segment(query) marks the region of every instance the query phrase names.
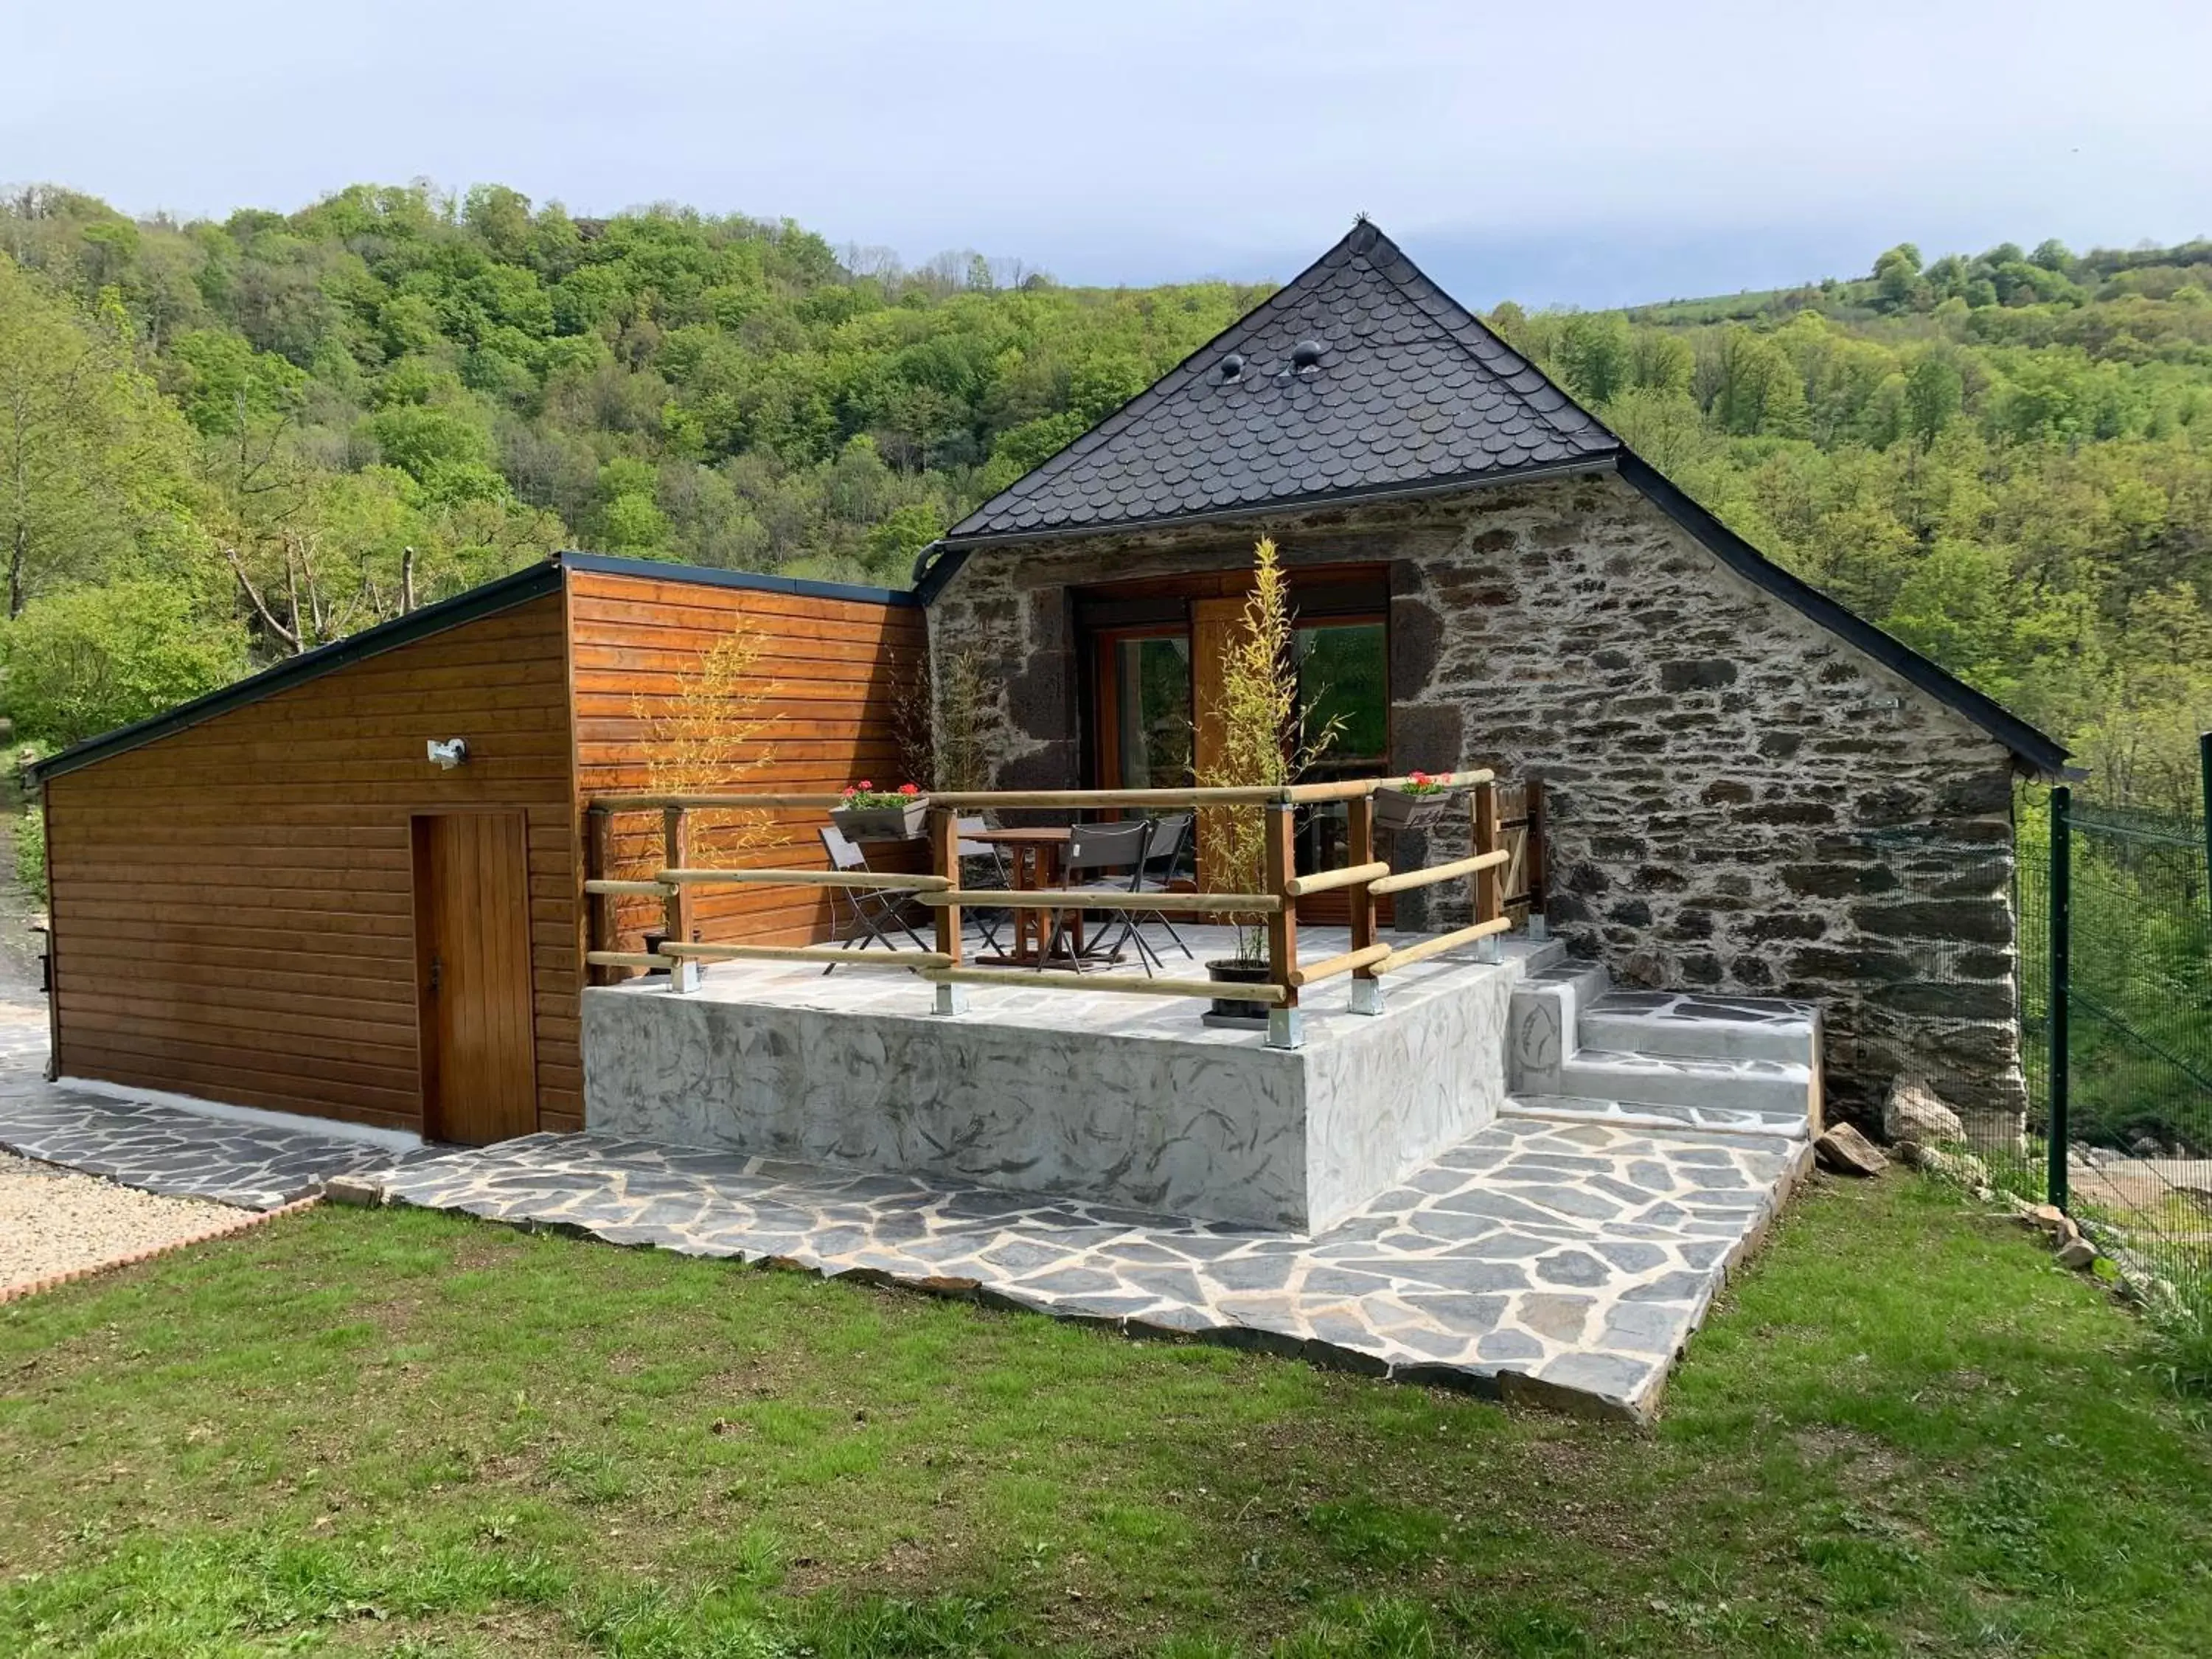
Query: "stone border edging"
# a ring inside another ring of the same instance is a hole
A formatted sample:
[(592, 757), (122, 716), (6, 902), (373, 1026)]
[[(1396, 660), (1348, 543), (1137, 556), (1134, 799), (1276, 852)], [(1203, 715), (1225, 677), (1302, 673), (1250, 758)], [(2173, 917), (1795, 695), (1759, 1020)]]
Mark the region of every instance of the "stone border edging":
[(319, 1193), (270, 1210), (247, 1212), (216, 1226), (134, 1252), (54, 1273), (0, 1286), (0, 1306), (4, 1304), (83, 1279), (143, 1262), (191, 1247), (235, 1235), (310, 1208), (322, 1202)]

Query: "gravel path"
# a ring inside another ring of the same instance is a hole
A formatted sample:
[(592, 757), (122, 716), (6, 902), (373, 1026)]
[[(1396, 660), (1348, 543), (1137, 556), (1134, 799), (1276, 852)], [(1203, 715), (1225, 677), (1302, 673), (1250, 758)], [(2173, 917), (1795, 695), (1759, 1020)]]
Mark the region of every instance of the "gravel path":
[(20, 1283), (100, 1265), (206, 1232), (243, 1217), (234, 1208), (199, 1200), (158, 1196), (0, 1152), (0, 1292)]

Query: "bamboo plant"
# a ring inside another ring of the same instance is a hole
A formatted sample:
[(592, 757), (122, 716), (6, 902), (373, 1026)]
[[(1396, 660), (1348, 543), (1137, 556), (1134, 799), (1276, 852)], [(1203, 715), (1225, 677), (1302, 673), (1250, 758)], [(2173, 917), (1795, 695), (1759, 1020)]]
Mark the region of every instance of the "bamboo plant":
[[(740, 626), (698, 653), (693, 666), (678, 671), (673, 695), (658, 699), (634, 692), (631, 710), (638, 724), (648, 787), (656, 794), (737, 793), (775, 760), (771, 734), (781, 720), (771, 705), (781, 687), (763, 675), (763, 641), (757, 632)], [(693, 819), (694, 858), (726, 861), (784, 841), (786, 834), (771, 813), (750, 809), (698, 812)], [(657, 851), (645, 851), (641, 861), (649, 866), (658, 861)]]
[[(1253, 586), (1230, 638), (1221, 670), (1218, 696), (1203, 713), (1218, 745), (1195, 780), (1206, 787), (1282, 787), (1291, 783), (1324, 753), (1337, 734), (1340, 719), (1309, 731), (1301, 705), (1288, 582), (1273, 539), (1263, 537), (1255, 544)], [(1199, 828), (1205, 854), (1206, 891), (1260, 892), (1266, 878), (1265, 809), (1256, 806), (1201, 808)], [(1264, 915), (1231, 912), (1228, 918), (1237, 932), (1237, 960), (1248, 963), (1265, 958)]]

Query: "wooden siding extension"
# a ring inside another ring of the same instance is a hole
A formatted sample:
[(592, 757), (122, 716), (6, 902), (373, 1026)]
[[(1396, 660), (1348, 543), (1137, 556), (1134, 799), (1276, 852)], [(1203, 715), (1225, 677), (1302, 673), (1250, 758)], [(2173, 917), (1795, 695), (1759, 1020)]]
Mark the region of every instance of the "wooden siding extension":
[[(904, 781), (897, 738), (900, 698), (921, 672), (928, 649), (923, 613), (916, 606), (572, 569), (568, 580), (570, 672), (574, 704), (578, 812), (595, 796), (651, 789), (651, 726), (677, 709), (686, 683), (696, 685), (703, 656), (737, 629), (760, 635), (759, 668), (767, 689), (757, 712), (771, 720), (762, 738), (764, 766), (697, 788), (832, 792), (863, 777), (888, 787)], [(829, 936), (830, 896), (786, 887), (699, 892), (694, 919), (705, 940), (801, 944)], [(823, 868), (819, 814), (779, 814), (780, 844), (741, 854), (746, 866)], [(646, 874), (659, 865), (662, 831), (659, 814), (625, 813), (615, 819), (615, 874)], [(620, 903), (621, 949), (636, 950), (661, 913), (650, 899)], [(695, 863), (713, 854), (711, 829), (700, 836)]]
[[(501, 806), (526, 812), (538, 1127), (559, 1131), (580, 1127), (577, 851), (562, 599), (551, 593), (368, 658), (47, 781), (60, 1071), (72, 1075), (404, 1130), (421, 1129), (411, 815)], [(441, 772), (424, 756), (428, 738), (466, 738), (467, 763)]]

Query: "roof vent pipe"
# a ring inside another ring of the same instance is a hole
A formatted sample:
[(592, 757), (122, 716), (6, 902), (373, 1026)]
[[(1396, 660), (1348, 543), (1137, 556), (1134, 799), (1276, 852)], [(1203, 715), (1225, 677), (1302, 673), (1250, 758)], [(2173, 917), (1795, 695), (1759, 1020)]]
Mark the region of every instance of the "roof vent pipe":
[(1243, 377), (1246, 361), (1241, 354), (1232, 352), (1224, 356), (1218, 364), (1218, 377), (1223, 383), (1231, 383), (1240, 380)]
[(1293, 347), (1291, 362), (1292, 370), (1301, 374), (1310, 374), (1318, 371), (1323, 348), (1317, 340), (1308, 338), (1300, 341)]

